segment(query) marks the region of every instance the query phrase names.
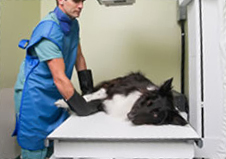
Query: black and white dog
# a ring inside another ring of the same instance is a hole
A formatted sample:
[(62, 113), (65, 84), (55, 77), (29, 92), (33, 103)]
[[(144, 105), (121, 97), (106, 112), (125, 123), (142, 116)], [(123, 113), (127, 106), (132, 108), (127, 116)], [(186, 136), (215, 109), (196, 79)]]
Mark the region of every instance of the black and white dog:
[[(126, 119), (129, 119), (133, 124), (138, 125), (146, 124), (159, 125), (169, 124), (178, 125), (186, 125), (187, 123), (185, 119), (181, 117), (177, 109), (174, 104), (174, 99), (172, 91), (172, 78), (166, 81), (160, 86), (158, 86), (153, 83), (142, 74), (138, 72), (139, 73), (131, 73), (126, 76), (117, 78), (107, 81), (105, 81), (96, 86), (93, 93), (82, 96), (88, 101), (99, 99), (103, 100), (102, 101), (102, 109), (109, 115)], [(62, 107), (69, 108), (62, 100), (55, 103), (57, 106)]]

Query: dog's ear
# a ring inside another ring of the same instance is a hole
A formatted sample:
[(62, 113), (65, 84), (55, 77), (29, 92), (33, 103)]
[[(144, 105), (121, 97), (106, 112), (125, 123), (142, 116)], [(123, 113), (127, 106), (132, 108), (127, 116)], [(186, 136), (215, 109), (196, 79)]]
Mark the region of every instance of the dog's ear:
[(171, 119), (171, 123), (169, 123), (175, 125), (179, 125), (183, 126), (187, 124), (187, 122), (182, 116), (177, 113), (179, 112), (173, 111), (170, 112)]
[(172, 89), (172, 84), (173, 78), (171, 78), (169, 79), (162, 84), (159, 89), (159, 91), (161, 95), (165, 95), (169, 93)]

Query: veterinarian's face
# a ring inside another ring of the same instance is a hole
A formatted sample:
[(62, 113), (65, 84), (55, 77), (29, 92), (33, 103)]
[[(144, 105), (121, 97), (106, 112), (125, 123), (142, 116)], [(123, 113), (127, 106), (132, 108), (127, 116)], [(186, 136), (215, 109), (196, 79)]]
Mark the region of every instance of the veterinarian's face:
[(59, 0), (59, 6), (64, 13), (68, 15), (68, 16), (72, 18), (76, 18), (79, 17), (81, 12), (83, 8), (83, 4), (85, 0)]

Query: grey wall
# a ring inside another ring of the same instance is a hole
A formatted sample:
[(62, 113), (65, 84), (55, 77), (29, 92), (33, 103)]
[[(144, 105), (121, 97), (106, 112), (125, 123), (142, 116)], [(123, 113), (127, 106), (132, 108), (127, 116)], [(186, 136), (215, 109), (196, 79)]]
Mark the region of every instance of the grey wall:
[(13, 133), (15, 123), (14, 112), (13, 92), (13, 89), (11, 88), (7, 88), (5, 89), (1, 89), (0, 92), (0, 158), (3, 159), (12, 159), (20, 153), (19, 151), (19, 147), (17, 144), (16, 139), (15, 137), (11, 137), (12, 131)]
[(14, 128), (15, 122), (15, 116), (13, 96), (13, 89), (19, 69), (20, 64), (25, 55), (25, 51), (17, 47), (20, 39), (25, 38), (29, 38), (31, 32), (33, 28), (37, 23), (40, 19), (40, 1), (38, 0), (27, 1), (23, 0), (1, 0), (0, 3), (0, 66), (0, 159), (12, 159), (19, 155), (19, 147), (17, 144), (15, 137), (11, 137)]

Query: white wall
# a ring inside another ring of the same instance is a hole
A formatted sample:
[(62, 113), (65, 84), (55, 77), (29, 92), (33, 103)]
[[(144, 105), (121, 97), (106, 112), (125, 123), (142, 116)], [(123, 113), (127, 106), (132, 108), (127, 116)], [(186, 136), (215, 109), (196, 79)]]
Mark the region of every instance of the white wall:
[[(174, 88), (180, 91), (180, 29), (177, 23), (177, 1), (169, 0), (159, 1), (161, 0), (137, 0), (135, 4), (131, 6), (110, 7), (100, 6), (96, 0), (92, 0), (88, 1), (85, 1), (83, 10), (80, 18), (79, 19), (81, 31), (81, 41), (82, 49), (88, 65), (93, 71), (95, 83), (108, 79), (124, 75), (132, 71), (142, 71), (151, 79), (158, 84), (163, 83), (167, 78), (174, 77)], [(49, 9), (55, 8), (55, 1), (42, 0), (42, 16), (49, 12)], [(72, 80), (77, 89), (77, 78), (74, 77)]]
[(48, 14), (51, 10), (52, 12), (56, 6), (56, 1), (54, 0), (49, 1), (51, 0), (41, 0), (40, 5), (41, 5), (40, 12), (41, 18), (45, 17), (47, 13)]

